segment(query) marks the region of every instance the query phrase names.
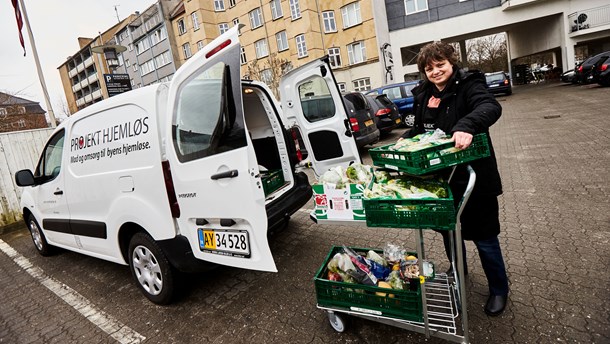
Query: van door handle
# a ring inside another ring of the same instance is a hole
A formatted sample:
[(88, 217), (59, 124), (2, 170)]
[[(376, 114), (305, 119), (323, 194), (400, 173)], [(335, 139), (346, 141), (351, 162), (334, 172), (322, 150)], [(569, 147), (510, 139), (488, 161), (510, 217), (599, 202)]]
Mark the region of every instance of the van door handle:
[(215, 180), (227, 178), (233, 178), (238, 176), (238, 170), (232, 170), (224, 172), (223, 172), (212, 175), (210, 179)]
[(54, 195), (63, 195), (63, 190), (56, 190), (54, 193)]

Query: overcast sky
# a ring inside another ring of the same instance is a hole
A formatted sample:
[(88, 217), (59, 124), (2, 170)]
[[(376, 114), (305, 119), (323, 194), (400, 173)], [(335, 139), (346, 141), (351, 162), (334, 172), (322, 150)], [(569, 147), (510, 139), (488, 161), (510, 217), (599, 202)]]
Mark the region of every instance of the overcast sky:
[[(149, 0), (23, 0), (33, 33), (39, 58), (49, 94), (51, 105), (56, 114), (61, 113), (61, 103), (66, 101), (57, 67), (66, 61), (67, 57), (74, 55), (79, 49), (77, 37), (94, 37), (118, 22), (114, 6), (118, 5), (117, 9), (120, 20), (137, 11), (141, 12), (157, 1)], [(26, 44), (27, 56), (23, 57), (23, 50), (19, 42), (17, 26), (11, 0), (0, 0), (0, 91), (38, 102), (47, 110), (37, 72), (25, 23), (22, 31)]]

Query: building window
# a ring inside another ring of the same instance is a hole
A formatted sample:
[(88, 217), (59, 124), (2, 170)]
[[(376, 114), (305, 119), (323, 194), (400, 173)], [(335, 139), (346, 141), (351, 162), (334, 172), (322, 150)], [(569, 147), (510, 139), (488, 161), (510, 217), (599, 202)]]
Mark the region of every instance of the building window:
[(281, 31), (276, 34), (277, 46), (278, 51), (283, 51), (288, 49), (289, 48), (288, 44), (286, 31)]
[(325, 32), (335, 32), (337, 31), (335, 19), (334, 15), (334, 11), (324, 11), (326, 12), (322, 12), (324, 27)]
[(7, 115), (7, 111), (6, 108), (0, 108), (0, 115)]
[(236, 6), (236, 0), (229, 0), (229, 6), (232, 7)]
[(185, 60), (186, 59), (190, 58), (192, 55), (190, 45), (189, 43), (186, 43), (182, 45), (182, 47)]
[(193, 25), (193, 27), (194, 31), (199, 30), (200, 27), (198, 18), (198, 14), (197, 12), (193, 12), (192, 14), (191, 12), (191, 17)]
[(297, 47), (298, 57), (300, 58), (308, 56), (307, 49), (305, 40), (305, 36), (302, 34), (297, 36), (296, 35), (295, 39)]
[(242, 66), (243, 65), (247, 63), (247, 60), (245, 50), (243, 46), (241, 48), (240, 58), (240, 62)]
[(283, 14), (281, 6), (281, 1), (279, 0), (272, 0), (270, 4), (271, 9), (272, 17), (273, 20), (277, 19), (283, 16)]
[(151, 36), (152, 45), (156, 45), (157, 44), (161, 41), (167, 38), (167, 34), (166, 29), (164, 26), (160, 28), (154, 31), (154, 32)]
[(152, 59), (143, 63), (140, 67), (141, 71), (141, 75), (145, 75), (150, 73), (154, 71), (155, 70), (155, 66), (153, 61)]
[(347, 91), (346, 87), (346, 83), (337, 83), (337, 87), (338, 86), (340, 92), (342, 92), (342, 93)]
[(354, 3), (350, 4), (343, 7), (341, 9), (343, 21), (343, 28), (348, 28), (359, 24), (362, 22), (361, 18), (360, 9), (360, 5), (358, 1)]
[(232, 24), (233, 22), (233, 26), (238, 26), (238, 35), (241, 35), (241, 30), (239, 28), (239, 23), (240, 23), (238, 18), (234, 18), (236, 19), (233, 19)]
[(179, 21), (178, 19), (177, 25), (178, 31), (180, 35), (185, 34), (186, 32), (186, 27), (184, 21), (184, 19), (180, 19)]
[(340, 48), (335, 47), (333, 48), (329, 48), (328, 50), (329, 60), (331, 67), (336, 68), (341, 66)]
[(259, 58), (260, 58), (264, 57), (268, 55), (268, 48), (267, 43), (265, 39), (262, 39), (255, 42), (255, 44), (256, 57)]
[(427, 10), (428, 8), (428, 4), (427, 0), (405, 0), (405, 4), (406, 12), (407, 15), (418, 12)]
[(159, 68), (170, 63), (171, 63), (171, 55), (169, 51), (169, 49), (161, 54), (157, 55), (154, 60), (155, 60), (156, 69), (157, 68)]
[(136, 63), (134, 63), (132, 67), (134, 72), (137, 72), (138, 70), (138, 64)]
[(357, 42), (347, 46), (348, 50), (348, 61), (350, 65), (351, 65), (363, 62), (366, 60), (366, 54), (364, 42)]
[(129, 59), (126, 59), (125, 62), (125, 67), (127, 68), (131, 66), (131, 64)]
[(131, 43), (128, 44), (128, 49), (129, 51), (133, 51), (133, 44)]
[(301, 13), (300, 9), (299, 2), (298, 0), (291, 0), (289, 1), (290, 5), (291, 15), (292, 20), (295, 20), (301, 17)]
[(118, 65), (121, 66), (124, 64), (123, 55), (121, 54), (119, 54), (117, 55), (118, 59)]
[(135, 82), (134, 79), (130, 79), (131, 85), (133, 88), (135, 86)]
[(202, 39), (201, 41), (200, 39), (197, 43), (197, 47), (198, 51), (202, 50), (204, 46)]
[(224, 11), (225, 9), (224, 0), (214, 0), (214, 5), (215, 11)]
[(354, 91), (359, 92), (370, 90), (371, 88), (370, 82), (370, 78), (364, 78), (362, 79), (354, 80), (353, 83)]
[(138, 54), (138, 55), (142, 53), (150, 48), (150, 44), (146, 36), (145, 38), (140, 41), (136, 43), (136, 54)]
[(251, 28), (254, 29), (259, 27), (263, 25), (262, 18), (262, 14), (260, 8), (255, 9), (249, 13), (250, 22), (251, 24)]
[(221, 35), (229, 30), (229, 26), (228, 23), (221, 23), (217, 26), (219, 27), (219, 31)]
[(271, 69), (265, 69), (261, 71), (261, 81), (262, 81), (267, 84), (271, 84), (271, 83), (273, 79), (273, 74)]

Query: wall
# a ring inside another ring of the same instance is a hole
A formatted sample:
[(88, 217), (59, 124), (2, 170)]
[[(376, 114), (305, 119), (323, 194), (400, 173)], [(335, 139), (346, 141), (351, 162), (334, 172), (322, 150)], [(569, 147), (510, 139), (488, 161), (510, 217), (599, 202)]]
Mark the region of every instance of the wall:
[(15, 185), (14, 176), (16, 172), (22, 169), (34, 169), (37, 163), (40, 152), (44, 146), (53, 129), (36, 129), (33, 130), (5, 133), (0, 134), (0, 227), (8, 225), (21, 220), (22, 216), (19, 203), (21, 194), (21, 188)]

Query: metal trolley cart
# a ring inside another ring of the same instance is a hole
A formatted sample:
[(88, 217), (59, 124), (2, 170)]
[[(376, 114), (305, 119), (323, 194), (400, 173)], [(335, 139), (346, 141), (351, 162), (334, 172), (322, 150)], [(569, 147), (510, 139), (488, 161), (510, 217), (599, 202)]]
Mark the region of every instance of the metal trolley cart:
[[(340, 333), (346, 330), (346, 316), (358, 317), (424, 334), (427, 338), (436, 337), (459, 343), (469, 343), (466, 291), (464, 284), (464, 267), (462, 245), (453, 245), (454, 242), (461, 242), (462, 238), (459, 218), (474, 188), (476, 177), (474, 170), (468, 165), (469, 179), (466, 190), (459, 204), (454, 228), (450, 231), (453, 276), (448, 276), (444, 273), (437, 273), (432, 281), (422, 279), (417, 291), (402, 295), (402, 291), (360, 285), (356, 287), (352, 284), (325, 280), (324, 275), (328, 258), (324, 263), (316, 275), (315, 281), (318, 300), (317, 307), (327, 312), (329, 321), (333, 329)], [(419, 267), (420, 271), (424, 271), (423, 263), (425, 258), (423, 231), (426, 227), (416, 228), (416, 247)], [(392, 295), (385, 300), (395, 306), (389, 311), (383, 307), (379, 307), (379, 298), (370, 303), (366, 295), (373, 295), (380, 290)], [(318, 223), (337, 223), (341, 222), (351, 224), (364, 222), (318, 219), (312, 211), (311, 218)], [(341, 292), (340, 283), (346, 288)], [(335, 252), (331, 251), (329, 258)], [(357, 288), (360, 292), (354, 293)], [(417, 298), (421, 297), (421, 303)], [(454, 165), (452, 175), (455, 170)]]

